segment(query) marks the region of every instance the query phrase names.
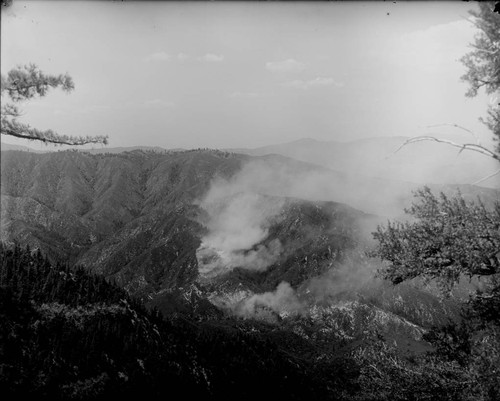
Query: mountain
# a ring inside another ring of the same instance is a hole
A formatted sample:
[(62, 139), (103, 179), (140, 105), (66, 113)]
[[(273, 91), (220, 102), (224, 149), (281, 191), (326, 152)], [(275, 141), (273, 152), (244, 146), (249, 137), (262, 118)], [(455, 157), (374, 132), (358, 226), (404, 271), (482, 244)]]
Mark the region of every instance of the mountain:
[[(261, 314), (261, 304), (272, 322), (288, 309), (280, 306), (282, 295), (295, 306), (291, 311), (295, 314), (312, 308), (319, 300), (334, 296), (340, 284), (350, 286), (348, 278), (356, 284), (346, 300), (355, 310), (360, 305), (358, 293), (367, 293), (359, 284), (373, 273), (371, 263), (359, 259), (376, 225), (386, 219), (372, 213), (399, 212), (411, 201), (411, 190), (417, 187), (413, 184), (349, 175), (277, 155), (257, 157), (214, 150), (197, 150), (162, 153), (139, 151), (110, 154), (93, 154), (71, 151), (36, 154), (27, 152), (7, 151), (2, 153), (2, 179), (1, 240), (7, 243), (15, 241), (43, 251), (54, 261), (60, 260), (79, 265), (112, 280), (132, 294), (168, 313), (181, 312), (201, 319), (220, 316), (220, 312), (241, 316)], [(461, 191), (471, 199), (480, 194), (487, 205), (498, 199), (498, 191), (463, 185)], [(425, 322), (412, 319), (419, 325), (440, 319), (428, 306), (427, 310), (435, 317)], [(317, 294), (311, 302), (304, 294), (308, 292)], [(343, 271), (340, 277), (330, 277), (332, 271)], [(458, 187), (437, 187), (451, 192)], [(349, 257), (356, 260), (347, 271)], [(322, 280), (329, 284), (320, 291)], [(353, 265), (366, 267), (363, 272)]]
[[(194, 203), (203, 197), (215, 177), (230, 178), (251, 158), (247, 156), (210, 151), (182, 152), (164, 155), (155, 153), (133, 152), (117, 155), (93, 155), (70, 151), (39, 155), (22, 152), (4, 152), (2, 159), (2, 240), (10, 242), (14, 239), (43, 250), (51, 257), (93, 267), (96, 272), (112, 277), (132, 292), (148, 293), (191, 284), (198, 275), (197, 251), (211, 216), (204, 216), (202, 208)], [(275, 223), (287, 224), (303, 215), (315, 212), (319, 206), (307, 206), (314, 209), (293, 212), (293, 208), (306, 202), (289, 200), (280, 204)], [(280, 237), (285, 245), (290, 235), (277, 225), (268, 228), (282, 231), (266, 238), (267, 243)], [(316, 221), (309, 222), (303, 228), (304, 232), (312, 230), (312, 225), (324, 216), (316, 216)], [(292, 168), (304, 170), (304, 166), (297, 164)], [(274, 197), (279, 203), (283, 199)]]
[[(179, 151), (183, 149), (170, 149), (168, 150), (158, 146), (142, 146), (120, 147), (108, 147), (96, 148), (92, 147), (90, 148), (83, 146), (84, 147), (72, 148), (75, 150), (88, 153), (95, 154), (109, 153), (111, 154), (127, 152), (138, 150), (164, 153), (168, 151)], [(40, 153), (52, 152), (52, 150), (38, 150), (31, 147), (21, 145), (17, 145), (1, 142), (0, 148), (5, 151), (12, 150)]]
[(8, 143), (1, 142), (0, 147), (1, 150), (4, 151), (13, 150), (18, 151), (22, 151), (38, 153), (44, 153), (44, 151), (42, 150), (38, 150), (31, 148), (27, 146), (10, 144)]
[[(1, 239), (6, 242), (18, 241), (43, 250), (54, 260), (62, 260), (89, 266), (96, 272), (114, 279), (132, 293), (150, 295), (163, 290), (191, 285), (199, 275), (200, 248), (228, 254), (237, 268), (243, 263), (267, 264), (256, 271), (261, 278), (248, 281), (248, 285), (259, 283), (257, 291), (266, 291), (286, 279), (295, 285), (312, 274), (292, 273), (298, 269), (297, 260), (309, 256), (306, 271), (312, 269), (312, 260), (316, 260), (315, 274), (319, 274), (329, 258), (320, 256), (355, 247), (362, 234), (366, 237), (380, 219), (360, 211), (399, 213), (411, 200), (411, 191), (416, 185), (346, 175), (327, 169), (279, 156), (256, 157), (219, 151), (199, 150), (163, 153), (139, 151), (99, 155), (70, 151), (41, 154), (12, 151), (2, 152), (2, 180)], [(463, 185), (462, 192), (473, 199), (480, 194), (487, 205), (499, 197), (496, 191)], [(214, 244), (207, 248), (203, 241)]]
[[(497, 163), (492, 159), (478, 153), (469, 151), (460, 152), (455, 148), (445, 144), (432, 141), (417, 142), (399, 149), (410, 138), (402, 136), (392, 137), (373, 137), (346, 142), (332, 141), (321, 141), (309, 138), (300, 139), (292, 142), (265, 146), (257, 148), (239, 148), (227, 149), (228, 152), (245, 154), (253, 156), (280, 155), (329, 168), (346, 174), (422, 184), (472, 184), (497, 171)], [(156, 146), (133, 146), (127, 147), (81, 148), (77, 151), (95, 154), (115, 154), (138, 150), (162, 153), (183, 151), (183, 149), (166, 149)], [(38, 150), (25, 146), (2, 143), (1, 150), (15, 150), (39, 153), (45, 153), (45, 150)], [(496, 189), (500, 187), (498, 176), (480, 182), (481, 186)], [(462, 139), (446, 138), (459, 143)], [(471, 142), (467, 138), (461, 142)]]
[[(14, 377), (15, 382), (40, 384), (44, 391), (75, 396), (122, 394), (129, 391), (160, 397), (171, 388), (211, 399), (225, 399), (237, 392), (248, 399), (264, 395), (254, 383), (265, 383), (272, 396), (305, 399), (313, 393), (321, 399), (371, 399), (360, 384), (374, 386), (393, 362), (403, 372), (397, 383), (385, 378), (388, 384), (413, 392), (415, 385), (429, 399), (428, 389), (456, 394), (436, 378), (444, 375), (461, 380), (462, 371), (441, 361), (427, 360), (426, 353), (433, 347), (423, 338), (433, 325), (460, 318), (459, 295), (442, 300), (429, 285), (415, 281), (394, 287), (374, 277), (380, 262), (367, 257), (365, 251), (371, 240), (370, 232), (389, 215), (399, 215), (418, 185), (344, 173), (279, 155), (254, 156), (215, 150), (163, 152), (138, 151), (100, 154), (72, 151), (39, 154), (15, 151), (1, 152), (1, 240), (15, 249), (5, 260), (16, 260), (14, 269), (2, 272), (0, 286), (7, 308), (0, 311), (13, 330), (14, 349), (8, 370), (16, 371), (16, 359), (31, 367), (26, 376)], [(499, 198), (496, 190), (471, 186), (432, 186), (451, 194), (458, 189), (471, 200), (480, 195), (487, 206)], [(418, 376), (430, 386), (416, 385), (407, 373), (425, 367)], [(88, 361), (69, 344), (85, 344), (82, 353), (92, 355)], [(56, 332), (51, 343), (43, 342), (43, 333)], [(16, 243), (35, 251), (23, 255)], [(365, 370), (365, 366), (376, 366), (379, 376)], [(164, 314), (167, 324), (147, 309)], [(464, 283), (461, 288), (465, 294), (474, 284)], [(50, 379), (34, 381), (30, 377), (42, 375)], [(51, 386), (50, 377), (65, 388)]]
[[(232, 149), (238, 152), (256, 156), (271, 154), (279, 154), (299, 160), (320, 165), (339, 171), (392, 180), (407, 181), (422, 184), (471, 184), (495, 172), (498, 168), (496, 161), (479, 153), (468, 151), (459, 154), (458, 149), (445, 144), (431, 141), (421, 141), (406, 146), (396, 152), (410, 137), (398, 137), (374, 137), (347, 142), (327, 141), (320, 141), (312, 139), (302, 139), (292, 142), (251, 149)], [(480, 183), (484, 187), (495, 188), (500, 188), (500, 180), (498, 176)]]
[(133, 146), (131, 147), (108, 147), (85, 149), (86, 148), (78, 149), (78, 151), (94, 154), (98, 154), (109, 153), (113, 154), (126, 152), (130, 152), (138, 150), (148, 152), (157, 152), (162, 153), (170, 151), (179, 151), (183, 149), (170, 149), (168, 150), (158, 146)]

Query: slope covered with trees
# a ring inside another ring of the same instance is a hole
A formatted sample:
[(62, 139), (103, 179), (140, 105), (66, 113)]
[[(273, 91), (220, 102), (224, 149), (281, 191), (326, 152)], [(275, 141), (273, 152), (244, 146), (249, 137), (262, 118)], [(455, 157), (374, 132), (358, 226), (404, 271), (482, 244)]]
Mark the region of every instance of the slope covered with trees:
[[(329, 400), (477, 400), (478, 385), (467, 364), (467, 339), (452, 329), (446, 334), (466, 341), (459, 347), (451, 348), (440, 330), (427, 335), (438, 351), (433, 354), (419, 353), (403, 354), (375, 330), (367, 337), (368, 326), (360, 327), (365, 335), (348, 341), (326, 336), (328, 319), (322, 329), (297, 319), (299, 326), (288, 323), (280, 326), (247, 319), (221, 318), (203, 322), (179, 317), (163, 318), (157, 310), (148, 310), (122, 289), (80, 268), (70, 268), (65, 264), (52, 265), (41, 252), (0, 245), (0, 390), (6, 399), (23, 396), (29, 399), (105, 399), (128, 396), (162, 399), (181, 394), (185, 397), (201, 397), (210, 400), (270, 398), (300, 400), (318, 399)], [(491, 381), (495, 382), (494, 365), (482, 366)], [(337, 327), (346, 317), (340, 314), (337, 318)]]
[[(162, 399), (177, 395), (210, 399), (250, 399), (266, 397), (285, 397), (289, 399), (337, 399), (346, 389), (345, 383), (356, 377), (346, 364), (337, 361), (315, 364), (301, 355), (294, 355), (279, 345), (283, 337), (265, 330), (256, 332), (242, 323), (199, 324), (183, 319), (164, 320), (156, 311), (148, 311), (122, 289), (107, 282), (100, 276), (90, 275), (80, 268), (70, 269), (65, 265), (52, 266), (42, 254), (18, 247), (8, 248), (2, 245), (0, 249), (1, 268), (0, 273), (0, 390), (4, 398), (25, 396), (38, 399), (107, 399), (125, 395), (150, 399)], [(294, 343), (302, 343), (293, 334), (289, 333)], [(302, 344), (301, 349), (313, 349), (312, 345)]]

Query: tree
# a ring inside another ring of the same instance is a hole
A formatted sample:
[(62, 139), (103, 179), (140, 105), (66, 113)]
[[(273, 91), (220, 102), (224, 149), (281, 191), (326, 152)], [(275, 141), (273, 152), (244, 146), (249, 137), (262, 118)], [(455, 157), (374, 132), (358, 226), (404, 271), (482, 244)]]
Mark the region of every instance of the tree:
[[(379, 226), (373, 237), (378, 241), (378, 245), (372, 253), (390, 262), (390, 266), (382, 271), (382, 275), (396, 284), (405, 280), (416, 277), (436, 278), (448, 286), (455, 284), (462, 273), (469, 276), (492, 276), (500, 273), (500, 205), (498, 201), (493, 211), (489, 211), (481, 204), (467, 203), (459, 196), (450, 200), (443, 194), (437, 199), (427, 187), (415, 193), (421, 203), (414, 203), (406, 212), (415, 218), (414, 222), (398, 223), (388, 223), (386, 228)], [(493, 3), (479, 3), (479, 11), (470, 10), (472, 21), (478, 29), (472, 51), (461, 59), (468, 71), (461, 78), (471, 85), (465, 96), (475, 96), (483, 86), (488, 94), (500, 92), (500, 14), (495, 13)], [(492, 131), (495, 139), (500, 140), (500, 108), (490, 107), (489, 114), (490, 118), (485, 122)], [(450, 142), (451, 145), (480, 152), (500, 162), (500, 145), (493, 151), (474, 144), (458, 145)], [(431, 137), (418, 137), (406, 142), (422, 140), (436, 140), (440, 142), (447, 142)]]
[(23, 65), (8, 71), (7, 76), (1, 75), (1, 95), (9, 98), (11, 102), (2, 102), (1, 113), (1, 119), (0, 134), (7, 135), (25, 139), (40, 141), (46, 143), (73, 145), (82, 145), (90, 143), (96, 143), (107, 144), (107, 136), (93, 136), (77, 137), (58, 134), (51, 130), (41, 130), (34, 128), (27, 124), (19, 122), (17, 119), (22, 116), (22, 112), (18, 106), (20, 102), (38, 97), (42, 97), (46, 95), (50, 88), (60, 88), (66, 92), (71, 92), (74, 88), (74, 84), (72, 79), (68, 74), (62, 75), (45, 75), (35, 64)]
[(458, 282), (461, 276), (490, 276), (500, 273), (500, 202), (491, 211), (481, 203), (466, 202), (461, 196), (450, 198), (441, 193), (439, 198), (432, 194), (429, 187), (416, 191), (416, 196), (419, 201), (414, 203), (406, 212), (415, 218), (412, 222), (389, 222), (387, 227), (379, 226), (373, 235), (378, 242), (374, 254), (391, 263), (381, 274), (395, 284), (417, 277), (437, 279), (444, 289), (450, 289), (452, 285)]
[[(468, 12), (472, 17), (468, 20), (478, 29), (474, 43), (470, 44), (473, 50), (462, 57), (461, 61), (467, 69), (461, 80), (471, 85), (466, 93), (466, 97), (475, 97), (482, 87), (488, 95), (493, 95), (487, 111), (487, 118), (479, 118), (493, 134), (494, 140), (498, 142), (496, 149), (489, 149), (481, 145), (473, 132), (456, 124), (439, 124), (443, 125), (450, 125), (468, 132), (476, 139), (475, 143), (459, 143), (427, 135), (410, 138), (399, 147), (396, 152), (409, 144), (421, 141), (434, 141), (443, 143), (459, 148), (461, 152), (465, 150), (477, 152), (492, 158), (500, 162), (500, 105), (499, 101), (500, 79), (500, 14), (494, 10), (495, 5), (491, 2), (478, 3), (479, 11), (472, 10)], [(479, 183), (500, 173), (500, 168), (495, 172), (473, 184)]]
[[(472, 17), (472, 22), (478, 30), (474, 43), (471, 45), (473, 49), (470, 53), (466, 54), (461, 60), (466, 67), (468, 71), (460, 78), (471, 85), (465, 96), (472, 97), (476, 96), (481, 88), (485, 88), (486, 94), (495, 95), (494, 101), (495, 105), (488, 108), (488, 117), (482, 120), (493, 133), (496, 141), (500, 140), (500, 106), (498, 97), (500, 85), (500, 14), (494, 11), (494, 4), (487, 2), (477, 4), (479, 7), (479, 12), (472, 10), (469, 12)], [(500, 141), (496, 147), (496, 152), (500, 154)]]
[[(497, 400), (500, 396), (500, 376), (497, 371), (500, 364), (500, 280), (500, 200), (491, 208), (487, 208), (480, 202), (466, 202), (460, 194), (450, 199), (443, 194), (436, 198), (427, 187), (416, 192), (416, 200), (406, 212), (412, 217), (408, 222), (389, 222), (386, 227), (379, 226), (373, 236), (378, 242), (371, 254), (389, 262), (380, 272), (381, 276), (396, 284), (417, 277), (437, 280), (443, 290), (447, 292), (464, 276), (482, 278), (484, 288), (474, 294), (463, 309), (463, 321), (435, 329), (428, 334), (427, 340), (435, 345), (437, 358), (458, 362), (468, 372), (475, 399), (482, 400)], [(500, 87), (500, 15), (494, 13), (492, 3), (479, 3), (479, 11), (471, 11), (472, 21), (479, 30), (472, 45), (473, 50), (461, 59), (468, 70), (462, 79), (471, 85), (465, 96), (476, 96), (480, 89), (484, 88), (487, 94), (498, 94)], [(500, 162), (500, 144), (494, 149), (488, 149), (478, 144), (460, 144), (431, 137), (417, 137), (409, 140), (404, 145), (422, 140), (433, 140), (468, 150), (479, 152)], [(500, 109), (497, 105), (489, 107), (487, 120), (482, 120), (492, 132), (495, 139), (500, 141)]]

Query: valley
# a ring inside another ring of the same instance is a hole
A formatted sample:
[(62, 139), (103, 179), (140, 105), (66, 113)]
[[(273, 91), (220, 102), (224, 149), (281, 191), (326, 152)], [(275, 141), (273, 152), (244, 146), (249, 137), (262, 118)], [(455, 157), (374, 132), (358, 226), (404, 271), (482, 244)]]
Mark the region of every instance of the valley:
[[(345, 175), (319, 166), (273, 155), (257, 157), (215, 150), (202, 150), (162, 152), (136, 150), (124, 153), (96, 154), (68, 151), (39, 154), (16, 151), (2, 152), (2, 241), (41, 250), (53, 261), (62, 260), (81, 266), (116, 283), (132, 295), (168, 314), (185, 313), (198, 319), (232, 316), (262, 320), (286, 326), (304, 318), (319, 331), (325, 320), (330, 322), (332, 335), (337, 336), (338, 321), (344, 322), (345, 339), (352, 339), (375, 327), (392, 336), (419, 341), (424, 330), (458, 313), (454, 302), (441, 300), (421, 285), (409, 283), (395, 288), (374, 277), (379, 263), (365, 255), (372, 240), (370, 233), (390, 216), (401, 215), (403, 207), (411, 201), (411, 191), (417, 185), (361, 177), (347, 179)], [(445, 191), (460, 189), (464, 195), (472, 198), (480, 193), (486, 203), (495, 201), (498, 191), (468, 186), (439, 188)], [(370, 214), (361, 208), (370, 200)], [(374, 191), (375, 186), (386, 191)]]
[[(303, 360), (306, 380), (310, 378), (312, 366), (319, 366), (322, 387), (330, 382), (325, 375), (329, 369), (344, 369), (363, 360), (356, 352), (369, 352), (381, 342), (400, 358), (424, 358), (433, 348), (425, 338), (431, 328), (460, 320), (461, 305), (477, 284), (464, 281), (456, 288), (452, 297), (446, 298), (430, 283), (414, 280), (395, 286), (377, 276), (382, 261), (366, 256), (373, 243), (372, 232), (389, 218), (403, 215), (403, 208), (411, 202), (415, 184), (350, 175), (278, 155), (254, 156), (216, 150), (200, 149), (189, 151), (169, 151), (135, 150), (124, 152), (96, 154), (73, 151), (38, 153), (15, 151), (2, 151), (2, 179), (1, 240), (4, 246), (21, 246), (46, 255), (52, 263), (63, 262), (104, 278), (153, 311), (157, 311), (180, 332), (187, 330), (184, 321), (216, 338), (223, 333), (231, 338), (237, 333), (277, 345), (280, 352)], [(458, 190), (469, 200), (479, 196), (489, 206), (499, 196), (496, 190), (471, 186), (437, 186), (432, 188), (452, 194)], [(356, 375), (349, 371), (347, 380), (328, 396), (349, 398), (342, 388), (353, 389)], [(200, 363), (208, 374), (219, 374), (210, 359), (194, 362), (198, 357), (186, 355), (183, 364)], [(195, 339), (195, 347), (206, 347)], [(186, 372), (182, 380), (191, 380)]]

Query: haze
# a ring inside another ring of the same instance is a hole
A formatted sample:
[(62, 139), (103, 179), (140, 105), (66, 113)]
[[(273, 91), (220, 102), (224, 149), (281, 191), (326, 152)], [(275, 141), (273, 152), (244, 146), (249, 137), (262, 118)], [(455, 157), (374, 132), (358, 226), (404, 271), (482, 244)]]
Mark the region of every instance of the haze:
[[(455, 123), (474, 130), (486, 144), (492, 135), (476, 120), (485, 115), (488, 99), (484, 94), (472, 100), (465, 97), (467, 85), (459, 81), (465, 67), (457, 60), (469, 51), (475, 29), (466, 19), (473, 4), (461, 2), (279, 3), (245, 2), (168, 2), (14, 1), (12, 6), (2, 12), (1, 73), (17, 65), (35, 62), (44, 72), (57, 74), (67, 72), (74, 78), (76, 89), (70, 94), (53, 91), (47, 97), (26, 103), (23, 120), (41, 129), (51, 129), (67, 135), (109, 135), (110, 146), (160, 146), (166, 148), (249, 148), (307, 138), (345, 141), (374, 136), (412, 136), (430, 133), (424, 126), (442, 123)], [(38, 147), (42, 145), (3, 137), (4, 142)]]

